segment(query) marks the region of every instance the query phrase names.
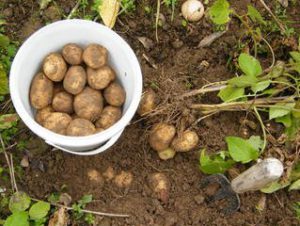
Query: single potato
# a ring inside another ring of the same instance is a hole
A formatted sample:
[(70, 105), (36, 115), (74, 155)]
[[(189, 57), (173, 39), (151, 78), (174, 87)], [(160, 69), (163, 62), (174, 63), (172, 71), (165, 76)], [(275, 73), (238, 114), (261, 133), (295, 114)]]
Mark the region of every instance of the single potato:
[(76, 45), (78, 44), (71, 43), (69, 44), (68, 44), (63, 47), (62, 54), (66, 62), (70, 64), (71, 65), (78, 65), (82, 63), (82, 59), (83, 51), (80, 46)]
[(138, 110), (138, 114), (141, 116), (147, 115), (149, 113), (155, 109), (157, 105), (157, 97), (155, 92), (150, 88), (146, 90), (145, 91), (142, 97)]
[(181, 134), (177, 135), (179, 136), (175, 138), (172, 143), (172, 146), (176, 152), (187, 152), (195, 148), (197, 145), (199, 141), (199, 138), (196, 132), (188, 130), (186, 130)]
[(67, 128), (67, 132), (66, 134), (70, 136), (85, 136), (89, 135), (94, 134), (96, 130), (94, 124), (93, 124), (89, 121), (85, 119), (79, 118), (72, 120), (68, 127)]
[(94, 69), (97, 69), (107, 64), (108, 53), (107, 49), (102, 46), (98, 44), (91, 44), (87, 46), (83, 53), (83, 60), (87, 66), (88, 66)]
[(150, 175), (148, 179), (148, 182), (151, 188), (154, 192), (159, 200), (160, 200), (164, 203), (167, 203), (169, 199), (169, 196), (171, 185), (169, 178), (163, 173), (155, 173), (151, 175)]
[(32, 106), (36, 109), (41, 109), (48, 106), (52, 102), (53, 92), (53, 82), (46, 77), (43, 73), (38, 73), (33, 79), (30, 90), (30, 101)]
[(114, 71), (111, 67), (107, 66), (103, 66), (98, 69), (87, 68), (87, 80), (90, 87), (96, 89), (103, 89), (107, 87), (114, 79), (115, 81), (116, 76)]
[(74, 109), (76, 114), (80, 117), (88, 120), (94, 122), (98, 119), (103, 109), (103, 98), (100, 92), (89, 87), (86, 87), (81, 93), (75, 96), (74, 101)]
[(73, 113), (73, 95), (70, 94), (64, 91), (60, 92), (55, 95), (54, 96), (52, 103), (52, 106), (55, 111), (60, 112), (66, 113), (70, 114)]
[(167, 148), (166, 150), (160, 151), (158, 153), (160, 159), (164, 160), (168, 160), (174, 158), (176, 153), (172, 148)]
[(84, 88), (86, 84), (86, 73), (83, 67), (81, 66), (71, 66), (67, 72), (65, 78), (63, 82), (64, 89), (68, 92), (74, 95), (79, 94)]
[(35, 116), (35, 120), (41, 125), (43, 125), (44, 122), (47, 117), (53, 112), (54, 112), (54, 110), (51, 105), (48, 106), (39, 110), (38, 109)]
[(133, 180), (133, 176), (131, 172), (122, 171), (121, 173), (115, 176), (114, 182), (117, 186), (117, 187), (121, 188), (125, 188), (130, 186)]
[(51, 53), (44, 59), (43, 66), (43, 70), (46, 76), (51, 80), (57, 82), (62, 81), (66, 73), (67, 69), (67, 65), (62, 56), (58, 53)]
[(68, 114), (59, 112), (53, 112), (46, 118), (43, 124), (44, 127), (54, 132), (62, 135), (66, 135), (66, 130), (72, 119)]
[(169, 146), (171, 142), (175, 135), (176, 131), (175, 127), (172, 125), (171, 125), (164, 123), (159, 123), (154, 125), (150, 133), (149, 139), (149, 143), (152, 148), (157, 151), (162, 151), (166, 150)]
[(110, 127), (114, 124), (121, 118), (122, 114), (122, 112), (120, 108), (111, 106), (105, 106), (100, 116), (95, 125), (100, 128), (106, 129)]
[(104, 96), (106, 101), (111, 105), (117, 107), (121, 107), (124, 103), (126, 98), (126, 94), (124, 90), (119, 84), (114, 82), (115, 83), (111, 83), (104, 91)]

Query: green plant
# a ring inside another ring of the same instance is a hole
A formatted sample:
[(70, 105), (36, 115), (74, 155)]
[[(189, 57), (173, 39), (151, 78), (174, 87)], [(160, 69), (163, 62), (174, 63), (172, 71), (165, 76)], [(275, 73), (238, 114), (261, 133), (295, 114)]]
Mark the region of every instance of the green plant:
[(92, 201), (92, 195), (84, 195), (78, 202), (72, 205), (73, 211), (73, 213), (75, 220), (80, 220), (82, 219), (86, 221), (87, 223), (92, 224), (94, 221), (94, 216), (88, 213), (84, 213), (82, 210), (86, 207), (86, 205)]
[(122, 10), (121, 8), (121, 12), (120, 10), (119, 15), (123, 13), (127, 14), (132, 12), (136, 9), (135, 0), (121, 0), (120, 2)]
[(295, 204), (294, 202), (293, 208), (295, 212), (297, 218), (300, 220), (300, 202), (296, 202)]
[(175, 9), (177, 2), (177, 0), (163, 0), (163, 2), (167, 7), (171, 8), (172, 12), (171, 18), (172, 22), (174, 19), (174, 15)]

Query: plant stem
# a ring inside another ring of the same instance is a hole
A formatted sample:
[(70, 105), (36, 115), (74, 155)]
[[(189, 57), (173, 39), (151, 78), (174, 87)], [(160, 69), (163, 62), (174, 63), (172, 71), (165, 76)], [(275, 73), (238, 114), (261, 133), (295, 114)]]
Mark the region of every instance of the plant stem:
[(267, 143), (267, 139), (266, 130), (264, 124), (260, 115), (256, 107), (253, 108), (253, 109), (259, 122), (260, 123), (263, 134), (263, 146), (261, 152), (263, 152), (266, 147)]
[(158, 27), (160, 12), (160, 7), (161, 3), (160, 0), (157, 0), (157, 8), (156, 17), (155, 28), (156, 34), (155, 32), (156, 37), (156, 41), (159, 42), (158, 33)]
[(72, 10), (71, 11), (67, 18), (67, 19), (71, 19), (74, 15), (79, 7), (81, 2), (81, 0), (78, 0), (76, 4)]
[(199, 89), (193, 90), (180, 96), (180, 98), (189, 97), (201, 94), (204, 94), (210, 92), (220, 91), (222, 89), (226, 88), (227, 81), (220, 81), (222, 82), (217, 82), (208, 84), (204, 86)]

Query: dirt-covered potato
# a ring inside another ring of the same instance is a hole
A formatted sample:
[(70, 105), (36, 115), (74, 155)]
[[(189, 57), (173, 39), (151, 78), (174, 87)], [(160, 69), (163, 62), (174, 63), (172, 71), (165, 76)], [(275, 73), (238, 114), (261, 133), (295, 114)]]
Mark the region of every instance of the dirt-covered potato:
[(68, 92), (74, 95), (79, 94), (84, 88), (86, 84), (86, 73), (83, 67), (81, 66), (71, 66), (67, 72), (63, 82), (64, 89)]
[(54, 112), (54, 110), (51, 105), (48, 106), (39, 110), (38, 109), (35, 116), (35, 120), (41, 125), (43, 125), (44, 122), (47, 117), (53, 112)]
[(57, 82), (62, 81), (66, 73), (67, 69), (67, 65), (62, 56), (58, 53), (51, 53), (44, 59), (43, 66), (43, 70), (46, 76), (51, 80)]
[(177, 135), (179, 136), (175, 138), (172, 143), (172, 147), (173, 147), (175, 151), (180, 152), (187, 152), (195, 148), (197, 145), (199, 141), (199, 138), (196, 132), (188, 130), (186, 130), (181, 134)]
[(146, 90), (145, 91), (142, 97), (140, 104), (139, 103), (138, 114), (141, 116), (143, 116), (149, 113), (155, 109), (157, 105), (157, 97), (155, 92), (150, 88)]
[(107, 63), (108, 53), (107, 49), (102, 46), (98, 44), (91, 44), (87, 46), (83, 53), (83, 60), (87, 66), (91, 67), (92, 68), (97, 69), (103, 66)]
[(67, 128), (67, 132), (66, 134), (70, 136), (85, 136), (89, 135), (94, 134), (96, 130), (94, 124), (87, 120), (82, 118), (79, 118), (72, 120), (68, 127)]
[(107, 66), (103, 66), (98, 69), (87, 68), (87, 80), (90, 87), (96, 89), (103, 89), (107, 87), (114, 79), (115, 81), (116, 76), (114, 71), (111, 67)]
[(74, 109), (76, 114), (80, 117), (88, 120), (93, 122), (97, 120), (99, 117), (103, 109), (103, 98), (100, 92), (89, 87), (86, 87), (81, 93), (75, 96), (74, 101)]
[(54, 110), (58, 112), (62, 112), (70, 114), (73, 113), (73, 95), (70, 94), (64, 91), (60, 92), (55, 95), (54, 96), (52, 102), (52, 106)]
[(161, 151), (166, 150), (169, 146), (171, 142), (175, 135), (176, 131), (175, 127), (172, 125), (171, 125), (164, 123), (157, 123), (159, 124), (155, 124), (152, 129), (149, 136), (149, 141), (150, 145), (153, 149), (157, 151)]
[(80, 46), (76, 45), (78, 44), (71, 43), (69, 44), (68, 44), (63, 47), (62, 54), (66, 62), (70, 64), (71, 65), (78, 65), (82, 63), (82, 57), (83, 51)]
[(54, 132), (59, 134), (64, 135), (66, 134), (66, 130), (72, 119), (68, 114), (59, 112), (53, 112), (46, 118), (43, 124), (44, 127)]
[(164, 160), (168, 160), (174, 158), (174, 157), (176, 153), (172, 148), (168, 148), (162, 151), (159, 151), (158, 154), (160, 159)]
[(126, 98), (126, 94), (123, 88), (118, 83), (112, 82), (104, 91), (104, 95), (105, 99), (110, 105), (118, 107), (122, 106), (124, 103)]
[(125, 188), (130, 186), (133, 180), (133, 176), (131, 172), (122, 171), (120, 174), (116, 175), (115, 180), (114, 178), (114, 183), (119, 187), (121, 188)]
[(100, 173), (100, 172), (95, 169), (90, 169), (92, 170), (88, 170), (87, 175), (89, 180), (93, 183), (95, 183), (99, 185), (103, 185), (104, 183), (104, 179)]
[(167, 203), (169, 199), (169, 194), (171, 185), (169, 180), (167, 176), (165, 174), (161, 173), (155, 173), (151, 175), (150, 176), (148, 180), (148, 181), (151, 188), (154, 192), (158, 198), (160, 200), (164, 203)]
[(122, 114), (122, 112), (120, 108), (111, 106), (105, 106), (100, 116), (95, 125), (100, 128), (106, 129), (110, 127), (114, 124), (121, 118)]
[(30, 101), (32, 106), (36, 109), (41, 109), (48, 106), (52, 102), (53, 92), (53, 82), (46, 77), (43, 73), (38, 73), (33, 79), (31, 84), (30, 93)]

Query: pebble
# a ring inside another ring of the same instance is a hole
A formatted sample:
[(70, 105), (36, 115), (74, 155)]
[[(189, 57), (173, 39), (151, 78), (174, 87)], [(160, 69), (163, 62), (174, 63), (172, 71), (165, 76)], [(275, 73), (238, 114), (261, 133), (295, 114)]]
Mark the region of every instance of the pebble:
[(182, 41), (178, 39), (172, 42), (172, 46), (174, 49), (178, 49), (182, 47), (184, 43), (182, 42), (184, 41)]
[(204, 203), (205, 199), (202, 195), (198, 194), (200, 195), (195, 196), (194, 199), (197, 204), (200, 205), (203, 203)]

